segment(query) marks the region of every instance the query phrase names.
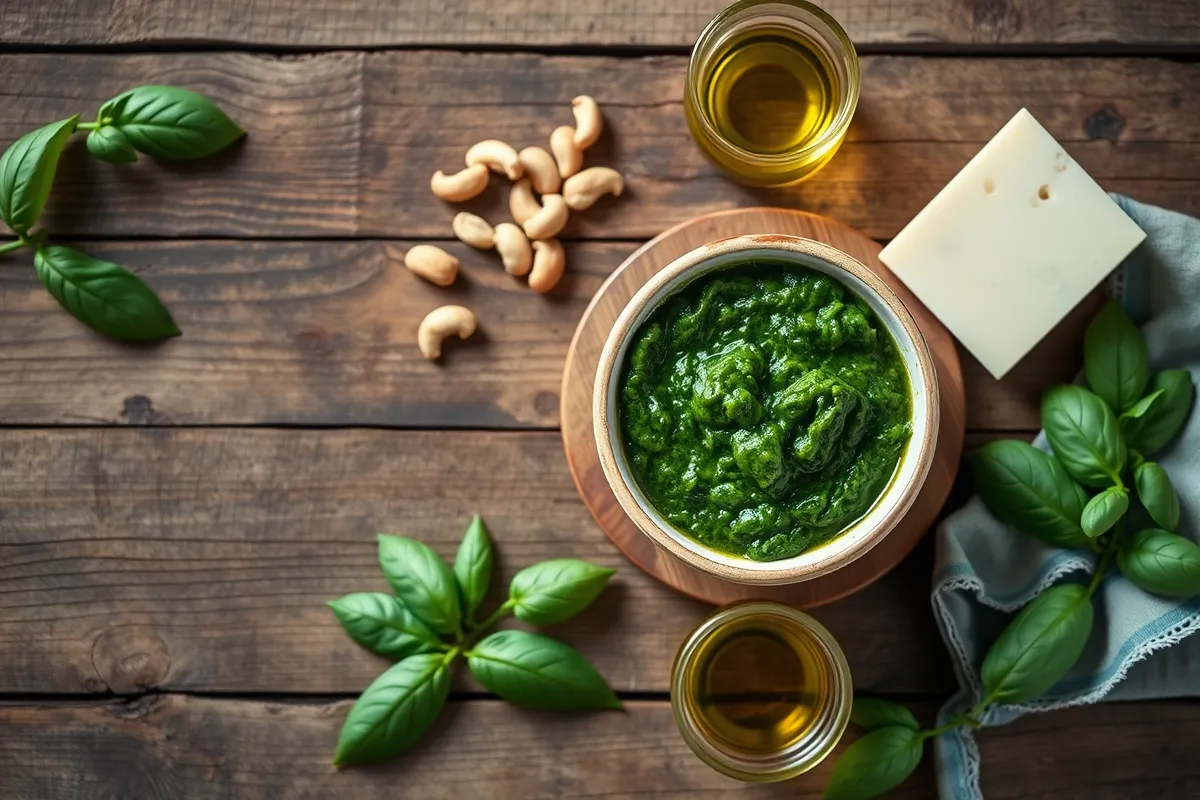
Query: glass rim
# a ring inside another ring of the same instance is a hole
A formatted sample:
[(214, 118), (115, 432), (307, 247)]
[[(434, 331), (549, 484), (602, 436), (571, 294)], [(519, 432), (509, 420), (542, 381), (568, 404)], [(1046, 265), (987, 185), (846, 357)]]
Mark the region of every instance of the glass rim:
[[(843, 651), (831, 633), (814, 618), (792, 607), (771, 601), (749, 600), (731, 604), (718, 609), (698, 625), (681, 645), (674, 662), (671, 679), (671, 703), (674, 717), (681, 735), (693, 753), (713, 769), (729, 777), (748, 782), (772, 782), (791, 779), (817, 766), (833, 751), (848, 725), (853, 699), (852, 676)], [(809, 734), (776, 753), (766, 757), (746, 757), (722, 747), (699, 733), (690, 704), (682, 698), (686, 696), (683, 665), (693, 661), (700, 646), (711, 638), (718, 627), (743, 618), (764, 615), (781, 617), (810, 636), (819, 647), (830, 669), (832, 686), (829, 701), (817, 713), (823, 718)]]
[[(847, 33), (836, 19), (819, 7), (805, 0), (739, 0), (714, 16), (699, 35), (690, 55), (685, 80), (690, 103), (696, 111), (694, 116), (710, 142), (732, 156), (747, 163), (776, 166), (791, 163), (829, 146), (830, 142), (840, 140), (849, 126), (856, 108), (860, 93), (861, 73), (857, 52)], [(700, 57), (719, 35), (724, 32), (724, 26), (742, 12), (764, 6), (782, 6), (800, 15), (815, 19), (829, 29), (846, 58), (848, 77), (845, 97), (834, 120), (821, 136), (801, 148), (777, 154), (760, 154), (743, 148), (722, 135), (713, 124), (707, 113), (700, 92)]]

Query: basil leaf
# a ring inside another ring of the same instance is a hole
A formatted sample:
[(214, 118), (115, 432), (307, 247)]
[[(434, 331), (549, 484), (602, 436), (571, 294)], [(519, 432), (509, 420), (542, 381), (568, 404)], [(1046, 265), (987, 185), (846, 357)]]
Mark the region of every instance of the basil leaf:
[(548, 625), (564, 621), (586, 608), (599, 594), (615, 571), (575, 559), (554, 559), (536, 564), (518, 572), (510, 584), (510, 598), (516, 618), (533, 624)]
[(1112, 528), (1121, 517), (1129, 510), (1129, 498), (1126, 491), (1114, 487), (1105, 490), (1091, 499), (1083, 510), (1081, 517), (1081, 525), (1085, 533), (1092, 538), (1098, 537)]
[(416, 617), (434, 631), (441, 634), (454, 634), (461, 631), (459, 594), (455, 579), (449, 568), (433, 550), (421, 542), (407, 538), (381, 534), (379, 538), (379, 562), (386, 578), (397, 596)]
[(150, 288), (131, 272), (114, 263), (95, 259), (82, 252), (63, 246), (40, 246), (35, 251), (34, 264), (37, 275), (50, 293), (64, 309), (94, 330), (119, 340), (151, 340), (180, 335), (180, 331), (166, 308)]
[(1148, 456), (1163, 448), (1181, 429), (1188, 416), (1194, 396), (1194, 389), (1190, 372), (1184, 368), (1158, 372), (1151, 380), (1150, 389), (1154, 392), (1163, 392), (1156, 401), (1152, 401), (1147, 410), (1138, 416), (1122, 420), (1121, 426), (1122, 432), (1129, 446)]
[(1134, 480), (1138, 497), (1154, 522), (1166, 530), (1173, 531), (1178, 529), (1180, 514), (1180, 507), (1178, 497), (1168, 474), (1160, 465), (1154, 462), (1144, 462), (1134, 470)]
[(1052, 545), (1067, 548), (1080, 547), (1087, 544), (1087, 538), (1079, 524), (1086, 498), (1081, 489), (1054, 458), (1024, 442), (1013, 440), (1001, 440), (989, 443), (978, 450), (969, 461), (976, 488), (983, 501), (997, 518), (1022, 532), (1036, 537)]
[(1118, 416), (1118, 421), (1121, 426), (1123, 432), (1127, 420), (1139, 419), (1145, 416), (1152, 411), (1164, 394), (1164, 390), (1160, 389), (1149, 394), (1142, 398)]
[(23, 236), (39, 221), (47, 201), (63, 149), (76, 128), (80, 116), (76, 115), (68, 119), (53, 123), (26, 134), (13, 143), (0, 158), (0, 218), (16, 233)]
[(880, 795), (901, 784), (918, 766), (922, 756), (924, 739), (920, 733), (907, 727), (893, 726), (873, 730), (851, 744), (837, 761), (824, 794), (825, 800), (862, 800)]
[(390, 595), (379, 593), (354, 593), (339, 598), (328, 603), (344, 629), (355, 642), (376, 654), (398, 660), (408, 656), (434, 649), (439, 637), (410, 613), (400, 600)]
[(872, 730), (883, 727), (894, 726), (906, 727), (912, 730), (920, 730), (920, 725), (912, 713), (906, 706), (875, 698), (855, 696), (850, 719), (852, 723), (866, 730)]
[(555, 710), (620, 709), (622, 705), (604, 679), (582, 655), (567, 645), (547, 637), (518, 630), (502, 630), (489, 635), (468, 652), (468, 663), (474, 677), (489, 690), (511, 703), (530, 708)]
[(493, 564), (493, 555), (492, 546), (485, 526), (479, 515), (475, 515), (465, 533), (457, 553), (454, 568), (454, 574), (460, 591), (461, 611), (464, 622), (470, 622), (479, 605), (486, 595), (489, 588)]
[(1143, 336), (1115, 300), (1109, 300), (1096, 315), (1087, 328), (1084, 339), (1084, 367), (1086, 380), (1091, 389), (1118, 414), (1135, 403), (1145, 390), (1148, 379), (1148, 356)]
[(414, 745), (431, 725), (445, 704), (449, 692), (450, 674), (443, 654), (418, 654), (399, 662), (380, 675), (362, 694), (352, 708), (343, 726), (333, 761), (337, 765), (372, 762), (394, 755)]
[(1127, 451), (1112, 409), (1095, 394), (1074, 385), (1063, 385), (1050, 390), (1044, 397), (1041, 410), (1042, 421), (1047, 437), (1056, 457), (1071, 476), (1087, 486), (1104, 487), (1117, 483), (1126, 461)]
[(1002, 632), (985, 657), (981, 670), (984, 694), (992, 702), (1008, 704), (1026, 702), (1042, 694), (1064, 677), (1081, 655), (1091, 632), (1093, 621), (1093, 609), (1085, 587), (1074, 584), (1065, 584), (1049, 588), (1023, 608)]
[(130, 143), (128, 137), (117, 128), (110, 126), (104, 126), (90, 132), (86, 140), (87, 148), (92, 155), (107, 162), (120, 164), (137, 162), (137, 153)]
[(1125, 542), (1117, 556), (1118, 567), (1125, 577), (1144, 591), (1173, 597), (1190, 598), (1200, 593), (1200, 547), (1186, 538), (1158, 529), (1146, 529), (1136, 533)]
[(167, 160), (186, 160), (208, 156), (226, 147), (245, 134), (222, 110), (204, 96), (182, 88), (165, 86), (142, 86), (130, 90), (105, 103), (98, 112), (101, 122), (119, 129), (133, 147), (152, 157)]

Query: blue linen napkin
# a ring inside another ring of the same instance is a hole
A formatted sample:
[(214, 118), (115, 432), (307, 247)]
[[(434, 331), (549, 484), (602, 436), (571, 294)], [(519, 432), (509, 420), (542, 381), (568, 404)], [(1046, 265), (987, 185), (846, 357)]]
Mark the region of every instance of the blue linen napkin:
[[(939, 724), (972, 707), (980, 697), (979, 667), (988, 649), (1012, 614), (1047, 587), (1072, 574), (1077, 581), (1094, 571), (1096, 558), (1092, 552), (1060, 550), (996, 521), (977, 496), (962, 509), (948, 517), (938, 530), (932, 602), (937, 624), (952, 657), (960, 691), (940, 710)], [(995, 708), (982, 720), (985, 726), (1005, 724), (1026, 713), (1110, 700), (1200, 696), (1200, 636), (1187, 638), (1200, 628), (1200, 598), (1185, 602), (1144, 593), (1112, 570), (1093, 599), (1096, 615), (1091, 639), (1075, 668), (1043, 697), (1031, 703)], [(1189, 368), (1194, 383), (1200, 383), (1200, 220), (1114, 195), (1114, 199), (1147, 234), (1146, 241), (1129, 256), (1114, 276), (1114, 290), (1135, 322), (1141, 323), (1153, 371), (1166, 368)], [(1182, 515), (1178, 533), (1196, 540), (1200, 534), (1200, 411), (1194, 409), (1180, 435), (1154, 458), (1168, 470), (1180, 499)], [(939, 793), (942, 800), (974, 800), (979, 797), (980, 754), (970, 729), (963, 727), (936, 739)], [(1049, 451), (1043, 432), (1033, 445)]]

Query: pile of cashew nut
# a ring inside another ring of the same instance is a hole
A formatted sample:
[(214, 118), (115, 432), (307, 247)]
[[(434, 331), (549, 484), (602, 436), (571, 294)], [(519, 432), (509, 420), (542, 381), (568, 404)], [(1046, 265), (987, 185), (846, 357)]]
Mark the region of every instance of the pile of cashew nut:
[[(530, 288), (539, 293), (549, 293), (562, 278), (566, 267), (564, 248), (554, 237), (566, 226), (570, 213), (587, 209), (605, 195), (621, 196), (625, 184), (621, 173), (607, 167), (583, 168), (583, 151), (595, 143), (603, 131), (603, 121), (598, 105), (590, 96), (578, 96), (572, 102), (575, 127), (559, 126), (550, 137), (550, 153), (540, 147), (527, 147), (520, 151), (494, 138), (477, 143), (466, 152), (466, 168), (450, 176), (439, 170), (431, 177), (431, 189), (438, 198), (452, 203), (473, 199), (486, 188), (491, 171), (504, 175), (512, 182), (508, 206), (514, 222), (502, 222), (493, 226), (480, 216), (466, 212), (457, 213), (451, 225), (457, 239), (480, 250), (496, 250), (507, 274), (527, 278)], [(476, 330), (476, 315), (463, 306), (446, 305), (428, 314), (418, 327), (418, 345), (427, 359), (435, 360), (440, 356), (442, 340), (454, 334), (465, 340)], [(460, 266), (457, 257), (433, 245), (416, 245), (404, 256), (407, 269), (440, 287), (454, 283)]]

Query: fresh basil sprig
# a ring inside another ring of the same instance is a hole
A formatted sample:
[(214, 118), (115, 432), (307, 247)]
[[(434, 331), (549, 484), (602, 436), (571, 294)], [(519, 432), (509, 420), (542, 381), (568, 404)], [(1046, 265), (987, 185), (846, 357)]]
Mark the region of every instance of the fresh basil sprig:
[(412, 656), (396, 664), (383, 673), (365, 690), (351, 710), (343, 726), (333, 760), (335, 765), (373, 762), (409, 748), (415, 744), (432, 724), (444, 706), (449, 692), (450, 678), (449, 663), (453, 657), (447, 653), (426, 653)]
[(587, 607), (603, 589), (615, 570), (598, 567), (587, 562), (573, 559), (557, 559), (540, 563), (524, 569), (515, 575), (510, 587), (510, 600), (515, 616), (523, 621), (538, 625), (549, 625), (565, 621)]
[(96, 122), (79, 122), (79, 114), (23, 135), (0, 156), (0, 218), (18, 238), (0, 246), (0, 254), (27, 247), (35, 249), (34, 264), (39, 278), (64, 309), (98, 332), (119, 340), (151, 340), (179, 335), (179, 329), (160, 300), (139, 277), (117, 265), (63, 246), (47, 246), (45, 229), (33, 232), (46, 206), (62, 153), (75, 131), (88, 131), (87, 150), (95, 157), (120, 165), (136, 161), (138, 150), (158, 158), (173, 160), (201, 157), (223, 149), (245, 133), (214, 104), (199, 94), (175, 87), (143, 86), (128, 91), (102, 105)]
[(1180, 518), (1180, 506), (1178, 497), (1167, 472), (1157, 462), (1143, 462), (1134, 469), (1134, 481), (1138, 498), (1156, 524), (1162, 528), (1171, 531), (1177, 529)]
[(1142, 395), (1148, 383), (1148, 358), (1146, 346), (1140, 333), (1115, 300), (1109, 300), (1100, 310), (1089, 325), (1084, 337), (1085, 375), (1089, 386), (1116, 414), (1120, 414), (1134, 404)]
[(1190, 598), (1200, 594), (1200, 547), (1188, 539), (1169, 532), (1157, 529), (1146, 529), (1133, 534), (1122, 546), (1117, 557), (1118, 567), (1123, 575), (1142, 590), (1152, 593), (1181, 598)]
[(385, 577), (399, 600), (420, 620), (431, 629), (440, 634), (462, 634), (459, 594), (456, 579), (450, 569), (432, 549), (419, 541), (407, 538), (381, 534), (379, 538), (379, 562)]
[(513, 704), (532, 708), (558, 710), (619, 709), (622, 705), (602, 676), (581, 653), (554, 639), (520, 630), (503, 630), (485, 635), (494, 624), (509, 613), (535, 625), (564, 621), (593, 602), (615, 571), (572, 559), (551, 560), (520, 571), (511, 584), (508, 599), (480, 624), (474, 617), (490, 586), (494, 559), (492, 543), (482, 520), (476, 515), (467, 528), (452, 570), (432, 549), (417, 540), (388, 535), (379, 535), (379, 563), (396, 596), (374, 593), (350, 594), (328, 603), (353, 641), (379, 655), (400, 660), (366, 689), (347, 715), (334, 756), (334, 764), (345, 765), (380, 760), (408, 749), (420, 739), (446, 702), (454, 661), (465, 655), (472, 673), (483, 686)]
[(131, 147), (154, 158), (174, 161), (195, 159), (211, 155), (227, 147), (246, 134), (219, 107), (200, 94), (178, 87), (150, 85), (134, 88), (106, 102), (99, 110), (97, 132), (111, 128), (122, 134)]
[(925, 734), (905, 726), (888, 726), (872, 730), (850, 745), (836, 763), (824, 794), (825, 800), (861, 800), (879, 795), (901, 784), (918, 766), (922, 756)]
[(422, 622), (396, 597), (381, 593), (353, 593), (328, 603), (344, 629), (356, 643), (379, 655), (395, 659), (402, 659), (410, 655), (436, 650), (440, 642), (439, 637)]
[(919, 730), (920, 724), (908, 708), (899, 704), (876, 698), (859, 696), (854, 698), (850, 719), (853, 724), (868, 731), (883, 727), (898, 726)]
[[(918, 766), (925, 741), (964, 726), (978, 727), (984, 714), (995, 705), (1030, 702), (1060, 682), (1078, 661), (1091, 635), (1094, 615), (1092, 599), (1114, 562), (1126, 579), (1144, 591), (1179, 598), (1200, 597), (1200, 546), (1174, 532), (1180, 521), (1179, 498), (1164, 468), (1144, 458), (1167, 446), (1184, 426), (1195, 395), (1190, 372), (1173, 368), (1148, 377), (1147, 350), (1139, 332), (1116, 303), (1107, 304), (1092, 322), (1085, 336), (1085, 376), (1092, 391), (1078, 386), (1059, 386), (1046, 393), (1042, 406), (1042, 420), (1052, 455), (1019, 441), (996, 441), (982, 447), (969, 461), (980, 498), (1000, 521), (1056, 547), (1095, 549), (1100, 555), (1088, 585), (1065, 584), (1049, 587), (1016, 614), (989, 649), (981, 665), (981, 697), (974, 707), (937, 728), (923, 731), (905, 707), (872, 698), (856, 698), (850, 720), (869, 732), (846, 749), (835, 766), (825, 797), (851, 800), (872, 797), (898, 785)], [(1166, 528), (1126, 532), (1131, 488), (1156, 524)], [(1079, 483), (1100, 490), (1091, 499)]]
[(137, 162), (138, 155), (126, 134), (119, 129), (110, 125), (103, 126), (91, 131), (87, 137), (86, 144), (89, 153), (101, 160), (117, 164), (125, 164)]
[(1081, 526), (1081, 516), (1088, 499), (1085, 491), (1067, 473), (1056, 459), (1024, 442), (1015, 440), (999, 440), (986, 444), (969, 461), (978, 491), (985, 504), (1001, 521), (1055, 546), (1068, 548), (1086, 546), (1088, 539)]
[(1021, 703), (1039, 696), (1064, 677), (1080, 656), (1091, 632), (1093, 621), (1093, 611), (1087, 586), (1064, 584), (1047, 589), (1021, 610), (1001, 634), (988, 652), (981, 668), (981, 679), (988, 702)]
[(27, 236), (41, 216), (49, 196), (61, 155), (71, 135), (75, 132), (79, 116), (75, 116), (49, 125), (21, 136), (0, 158), (0, 216), (8, 227), (21, 238)]
[(93, 258), (80, 251), (62, 245), (44, 246), (38, 245), (34, 255), (35, 270), (43, 284), (60, 305), (78, 319), (93, 328), (121, 340), (150, 340), (179, 335), (180, 331), (166, 308), (150, 288), (132, 273), (117, 264)]
[(1147, 399), (1154, 398), (1140, 414), (1133, 415), (1134, 408), (1122, 415), (1121, 431), (1129, 446), (1145, 456), (1153, 455), (1167, 445), (1181, 429), (1190, 411), (1195, 393), (1190, 372), (1184, 369), (1163, 370), (1152, 377), (1149, 388), (1151, 392)]
[(1129, 495), (1123, 488), (1110, 487), (1093, 497), (1083, 509), (1081, 517), (1081, 526), (1087, 536), (1091, 538), (1095, 538), (1109, 531), (1125, 514), (1129, 507)]
[(1045, 395), (1042, 405), (1042, 422), (1049, 442), (1057, 459), (1072, 477), (1087, 486), (1105, 487), (1116, 482), (1126, 463), (1127, 449), (1113, 411), (1101, 398), (1085, 389), (1070, 384), (1053, 388)]
[(457, 553), (453, 570), (460, 592), (460, 598), (463, 620), (468, 625), (473, 624), (474, 614), (489, 590), (493, 563), (493, 549), (485, 526), (479, 515), (475, 515), (466, 532)]
[(609, 686), (590, 663), (574, 649), (553, 639), (519, 630), (502, 630), (491, 634), (479, 642), (467, 657), (471, 672), (482, 685), (511, 703), (529, 708), (554, 710), (619, 709), (622, 705)]

